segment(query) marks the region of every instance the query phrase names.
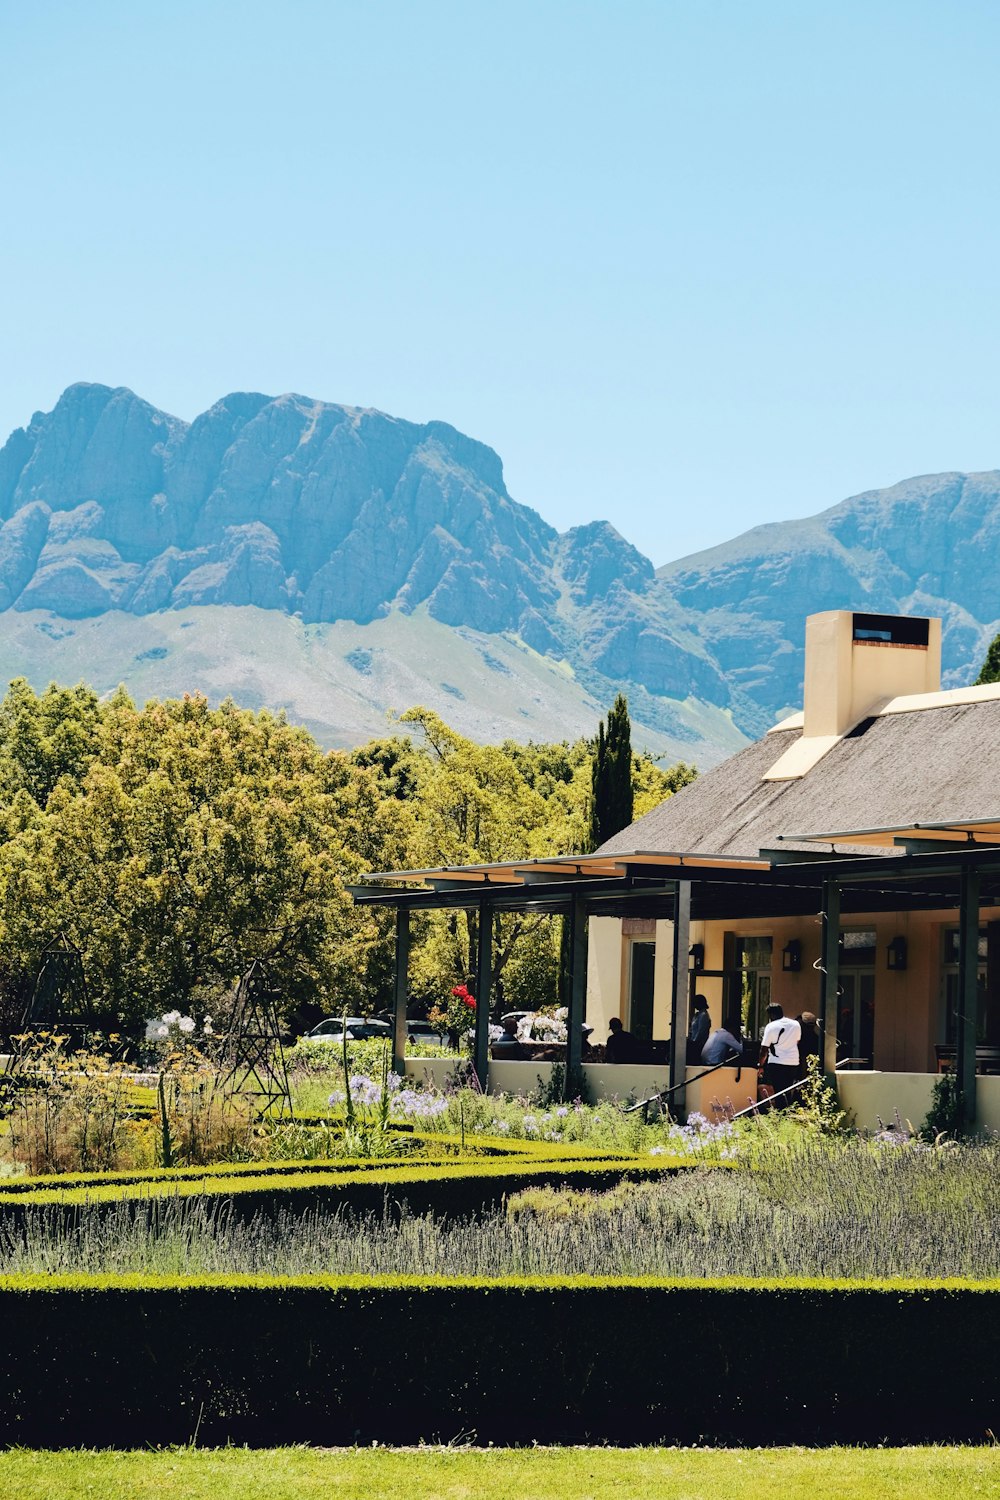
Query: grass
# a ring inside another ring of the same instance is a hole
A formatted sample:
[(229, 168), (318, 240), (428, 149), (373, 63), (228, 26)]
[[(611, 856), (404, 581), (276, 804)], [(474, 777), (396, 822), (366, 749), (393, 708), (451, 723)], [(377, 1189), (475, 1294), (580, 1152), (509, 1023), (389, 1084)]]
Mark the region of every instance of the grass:
[(131, 1452), (55, 1452), (13, 1451), (0, 1456), (0, 1487), (7, 1500), (78, 1500), (99, 1495), (102, 1500), (289, 1500), (467, 1500), (487, 1496), (505, 1500), (692, 1500), (724, 1495), (727, 1500), (758, 1500), (763, 1493), (793, 1500), (928, 1500), (996, 1495), (1000, 1484), (1000, 1456), (994, 1448), (923, 1447), (902, 1449), (738, 1450), (564, 1448), (473, 1450), (450, 1447), (409, 1450), (306, 1449)]

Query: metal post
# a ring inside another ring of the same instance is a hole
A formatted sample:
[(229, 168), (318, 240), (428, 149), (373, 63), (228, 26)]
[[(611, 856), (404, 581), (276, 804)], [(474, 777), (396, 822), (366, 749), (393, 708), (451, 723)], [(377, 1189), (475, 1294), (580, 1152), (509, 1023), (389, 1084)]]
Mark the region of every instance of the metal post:
[(680, 1114), (684, 1111), (684, 1086), (686, 1078), (688, 1017), (690, 1005), (689, 953), (690, 941), (691, 881), (674, 882), (675, 897), (672, 942), (672, 994), (671, 1017), (670, 1084), (673, 1100)]
[(583, 900), (575, 897), (568, 916), (570, 927), (569, 944), (570, 974), (566, 1054), (566, 1089), (571, 1088), (582, 1064), (582, 1046), (586, 1004), (587, 964), (587, 916)]
[(963, 1114), (966, 1125), (974, 1127), (976, 1116), (976, 1059), (978, 1004), (978, 952), (980, 909), (980, 884), (978, 871), (963, 867), (960, 877), (959, 930), (959, 972), (956, 1023), (956, 1083), (963, 1100)]
[(835, 1071), (837, 1060), (837, 1025), (839, 1017), (840, 887), (836, 879), (832, 878), (823, 882), (821, 921), (821, 980), (818, 1007), (818, 1017), (824, 1072), (831, 1073)]
[(489, 1056), (489, 1025), (492, 983), (492, 908), (486, 902), (480, 902), (478, 910), (478, 930), (475, 1033), (474, 1042), (474, 1068), (480, 1089), (485, 1093), (488, 1086)]
[(393, 1018), (393, 1070), (401, 1076), (405, 1074), (405, 1054), (407, 1035), (406, 1019), (408, 988), (408, 967), (410, 936), (409, 913), (407, 909), (397, 908), (396, 920), (395, 975)]

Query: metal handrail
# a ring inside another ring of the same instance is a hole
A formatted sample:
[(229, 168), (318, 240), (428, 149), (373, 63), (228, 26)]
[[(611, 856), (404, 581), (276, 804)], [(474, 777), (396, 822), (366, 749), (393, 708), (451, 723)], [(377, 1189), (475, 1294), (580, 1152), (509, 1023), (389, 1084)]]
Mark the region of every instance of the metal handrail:
[(775, 1101), (801, 1089), (808, 1080), (803, 1078), (784, 1089), (773, 1093), (761, 1100), (751, 1101), (747, 1107), (728, 1117), (731, 1121), (748, 1115), (761, 1113), (763, 1106), (770, 1107)]
[(691, 1079), (686, 1078), (678, 1083), (630, 1106), (621, 1106), (622, 1113), (630, 1113), (645, 1109), (654, 1102), (664, 1102), (674, 1093), (692, 1083), (719, 1070), (724, 1067), (732, 1067), (736, 1059), (741, 1059), (737, 1066), (737, 1082), (742, 1068), (742, 1051), (731, 1055), (719, 1063), (711, 1066), (698, 1073)]

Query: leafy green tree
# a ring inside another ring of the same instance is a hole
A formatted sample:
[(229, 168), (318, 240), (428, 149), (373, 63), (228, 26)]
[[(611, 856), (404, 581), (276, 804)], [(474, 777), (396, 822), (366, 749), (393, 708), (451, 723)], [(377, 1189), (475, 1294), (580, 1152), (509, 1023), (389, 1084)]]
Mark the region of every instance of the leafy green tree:
[(976, 680), (976, 685), (997, 683), (1000, 679), (1000, 632), (993, 639), (990, 644), (979, 675)]
[[(0, 704), (0, 1030), (19, 1019), (44, 945), (60, 930), (81, 948), (93, 1000), (111, 1024), (137, 1026), (145, 1017), (169, 1009), (216, 1014), (251, 959), (264, 956), (274, 966), (289, 1012), (371, 1011), (390, 1003), (394, 971), (393, 914), (353, 904), (348, 886), (368, 871), (510, 860), (579, 850), (585, 841), (592, 782), (592, 743), (483, 746), (464, 738), (426, 709), (413, 709), (402, 722), (415, 733), (388, 736), (352, 752), (323, 752), (308, 733), (275, 714), (246, 712), (229, 700), (214, 709), (199, 695), (137, 708), (122, 688), (104, 703), (88, 688), (51, 685), (40, 695), (18, 678)], [(497, 1004), (537, 1005), (554, 998), (556, 923), (534, 914), (513, 914), (493, 919), (493, 992)], [(435, 1001), (457, 983), (474, 984), (478, 933), (476, 912), (416, 914), (412, 966), (413, 988)], [(659, 801), (685, 767), (661, 772), (648, 757), (632, 757), (637, 803)]]
[(373, 777), (340, 754), (324, 756), (309, 735), (268, 714), (253, 714), (228, 703), (213, 711), (201, 697), (148, 705), (141, 712), (119, 699), (103, 715), (98, 756), (77, 786), (64, 775), (51, 792), (41, 818), (15, 800), (6, 814), (10, 836), (0, 855), (0, 941), (18, 956), (27, 978), (47, 937), (62, 929), (75, 936), (99, 1009), (129, 1025), (165, 1008), (216, 1009), (253, 957), (269, 958), (289, 1005), (361, 1004), (370, 985), (383, 987), (392, 962), (388, 924), (383, 915), (356, 910), (345, 886), (363, 870), (403, 859), (409, 844), (400, 806), (381, 797)]

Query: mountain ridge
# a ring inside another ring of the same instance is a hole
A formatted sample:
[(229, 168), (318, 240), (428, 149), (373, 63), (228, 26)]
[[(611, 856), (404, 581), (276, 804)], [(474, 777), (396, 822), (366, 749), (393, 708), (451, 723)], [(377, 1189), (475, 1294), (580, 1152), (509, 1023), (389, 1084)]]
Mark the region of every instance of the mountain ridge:
[[(503, 661), (504, 688), (493, 732), (506, 734), (523, 714), (506, 697), (508, 675), (543, 673), (558, 709), (531, 700), (526, 730), (550, 737), (626, 689), (640, 734), (661, 750), (709, 764), (761, 731), (800, 698), (804, 615), (826, 607), (942, 613), (947, 683), (969, 680), (1000, 617), (1000, 591), (989, 563), (1000, 540), (1000, 473), (926, 475), (850, 498), (814, 516), (755, 527), (727, 542), (657, 568), (605, 519), (559, 531), (509, 494), (496, 452), (441, 420), (421, 423), (295, 394), (230, 393), (189, 423), (159, 410), (126, 388), (82, 383), (67, 388), (51, 412), (38, 412), (0, 448), (0, 670), (15, 671), (21, 658), (59, 677), (74, 632), (87, 635), (104, 678), (157, 680), (129, 649), (130, 621), (147, 620), (163, 682), (182, 680), (187, 658), (192, 684), (219, 695), (226, 682), (250, 682), (266, 697), (280, 680), (269, 667), (254, 679), (250, 657), (218, 611), (246, 610), (247, 630), (261, 632), (261, 610), (299, 621), (306, 631), (267, 631), (275, 651), (291, 651), (290, 676), (305, 682), (295, 710), (334, 743), (343, 741), (338, 713), (361, 725), (353, 706), (366, 681), (378, 712), (410, 705), (385, 699), (409, 677), (358, 673), (350, 658), (389, 648), (364, 645), (365, 633), (386, 620), (394, 649), (405, 656), (406, 622), (426, 617), (433, 655), (416, 673), (428, 696), (489, 735), (489, 695), (473, 662)], [(312, 626), (326, 632), (322, 671), (306, 649)], [(224, 646), (213, 663), (208, 618)], [(184, 614), (186, 637), (166, 616)], [(459, 643), (476, 641), (474, 658)]]

